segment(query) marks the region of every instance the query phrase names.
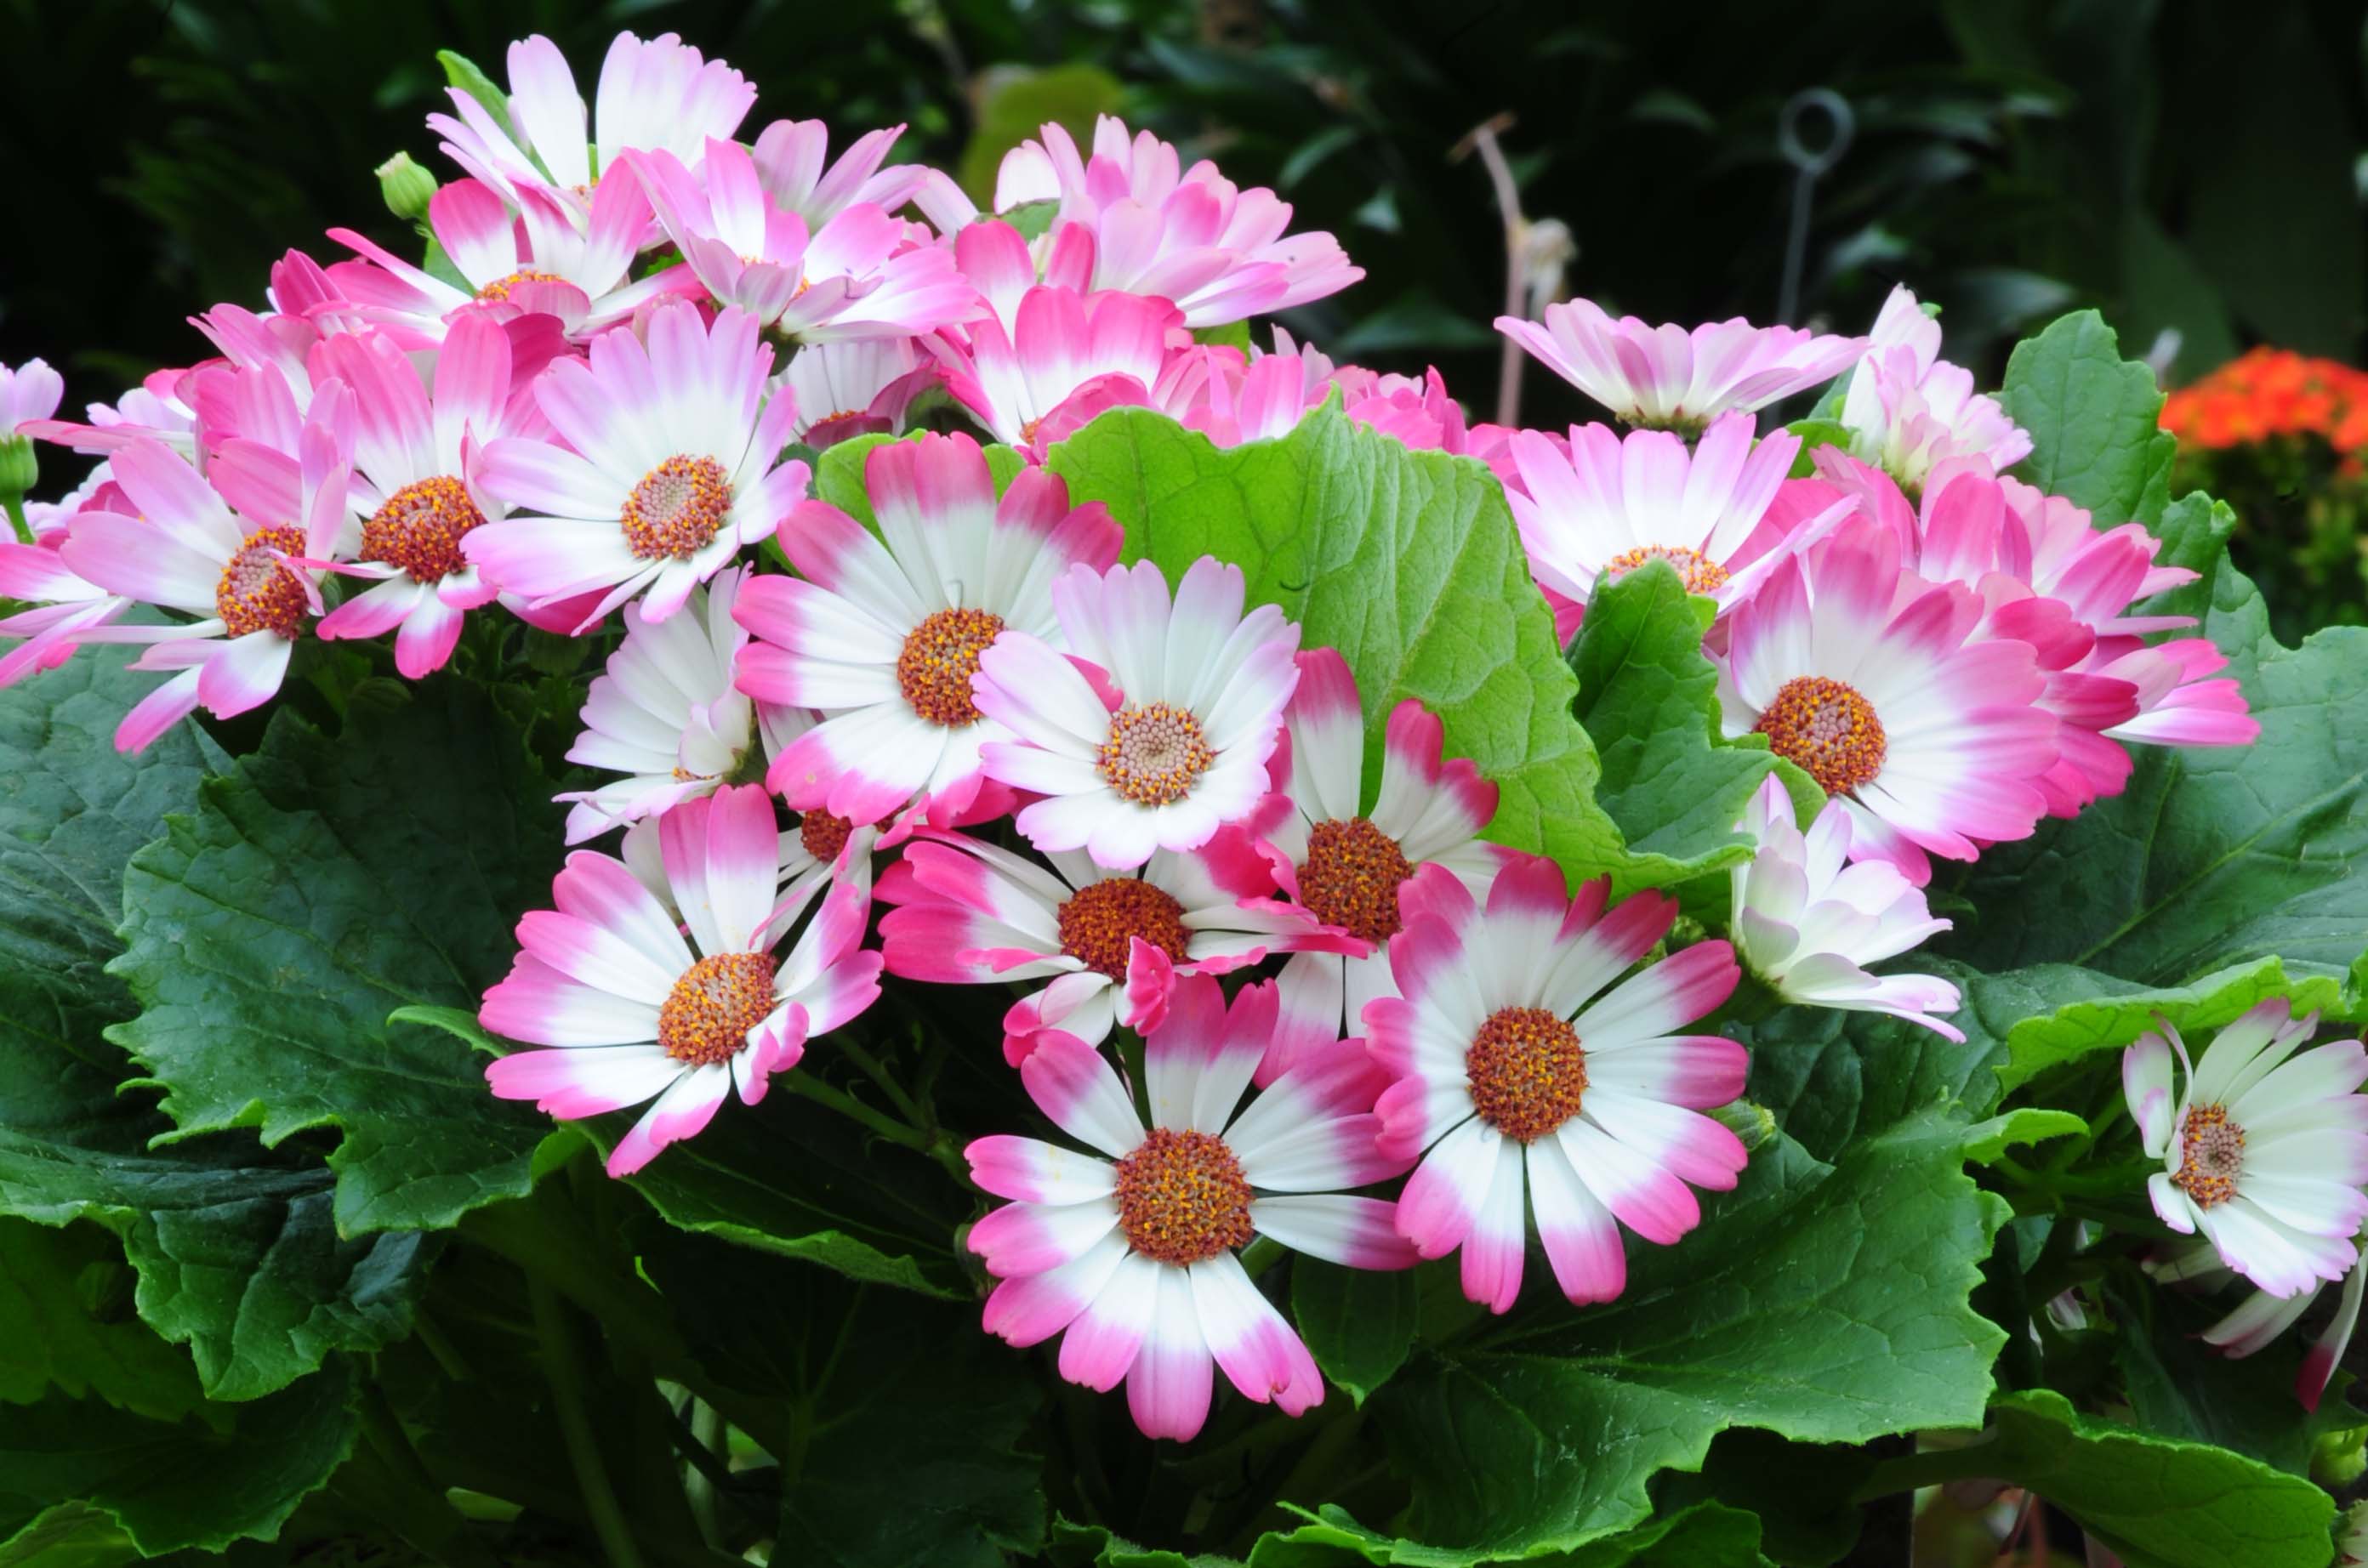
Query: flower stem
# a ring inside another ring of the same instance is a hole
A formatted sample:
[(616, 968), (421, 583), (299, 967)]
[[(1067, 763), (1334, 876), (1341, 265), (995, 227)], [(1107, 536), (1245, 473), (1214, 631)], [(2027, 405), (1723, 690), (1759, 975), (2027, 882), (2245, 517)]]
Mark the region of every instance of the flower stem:
[(20, 493), (0, 493), (0, 502), (4, 502), (9, 520), (17, 542), (30, 544), (34, 542), (34, 537), (23, 506), (23, 497)]
[(837, 1042), (843, 1053), (876, 1083), (888, 1096), (907, 1123), (925, 1131), (934, 1131), (933, 1121), (910, 1096), (877, 1056), (850, 1040), (841, 1037)]
[(554, 1395), (554, 1409), (589, 1520), (611, 1568), (642, 1568), (643, 1560), (611, 1486), (590, 1422), (581, 1368), (561, 1302), (550, 1283), (539, 1274), (529, 1273), (529, 1298), (546, 1375)]
[(967, 1187), (971, 1187), (967, 1165), (951, 1137), (942, 1131), (929, 1132), (877, 1110), (808, 1072), (791, 1072), (777, 1080), (789, 1090), (847, 1117), (890, 1142), (936, 1160)]

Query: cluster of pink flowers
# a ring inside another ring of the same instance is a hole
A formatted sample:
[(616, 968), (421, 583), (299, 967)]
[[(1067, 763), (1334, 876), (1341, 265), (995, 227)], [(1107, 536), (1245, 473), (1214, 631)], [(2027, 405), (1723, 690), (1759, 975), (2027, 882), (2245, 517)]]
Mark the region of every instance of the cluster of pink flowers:
[[(1692, 1031), (1738, 984), (1737, 946), (1703, 939), (1648, 964), (1677, 922), (1674, 898), (1568, 887), (1556, 865), (1486, 843), (1497, 792), (1413, 700), (1384, 714), (1379, 778), (1369, 779), (1357, 673), (1208, 557), (1172, 582), (1040, 460), (1106, 409), (1152, 408), (1225, 446), (1281, 437), (1328, 398), (1388, 439), (1486, 460), (1503, 481), (1538, 583), (1570, 634), (1596, 585), (1658, 558), (1719, 607), (1708, 641), (1730, 733), (1757, 733), (1832, 798), (1804, 835), (1777, 788), (1747, 817), (1762, 850), (1735, 886), (1733, 937), (1755, 975), (1791, 999), (1891, 1012), (1950, 1034), (1952, 986), (1866, 971), (1941, 928), (1924, 905), (1931, 856), (1965, 859), (2123, 787), (2129, 743), (2237, 744), (2254, 729), (2213, 647), (2130, 607), (2190, 574), (2156, 564), (2157, 542), (2000, 474), (2030, 444), (1937, 350), (1937, 331), (1902, 293), (1867, 341), (1747, 324), (1655, 328), (1577, 301), (1501, 327), (1624, 423), (1554, 433), (1471, 426), (1442, 384), (1337, 365), (1281, 332), (1247, 353), (1194, 334), (1330, 295), (1361, 276), (1329, 234), (1292, 231), (1289, 206), (1106, 118), (1087, 151), (1053, 125), (1006, 158), (989, 215), (875, 131), (831, 159), (820, 123), (779, 121), (740, 143), (755, 88), (675, 39), (623, 36), (602, 68), (597, 120), (548, 40), (514, 47), (506, 117), (461, 91), (432, 123), (461, 173), (427, 203), (435, 271), (337, 230), (351, 259), (283, 258), (261, 315), (226, 303), (197, 320), (219, 355), (63, 423), (54, 381), (20, 374), (9, 427), (102, 459), (87, 483), (0, 551), (6, 682), (97, 642), (132, 642), (164, 680), (124, 721), (118, 744), (136, 749), (198, 708), (226, 719), (272, 698), (301, 640), (385, 638), (405, 677), (442, 668), (475, 615), (582, 636), (617, 616), (623, 637), (589, 690), (572, 760), (611, 778), (569, 794), (572, 854), (481, 1021), (523, 1049), (487, 1068), (494, 1091), (570, 1119), (646, 1105), (608, 1162), (622, 1176), (767, 1084), (876, 1000), (882, 979), (1019, 987), (1000, 1022), (1004, 1053), (1064, 1143), (996, 1134), (969, 1146), (973, 1180), (1004, 1200), (969, 1233), (993, 1277), (985, 1326), (1018, 1346), (1062, 1335), (1062, 1374), (1127, 1396), (1146, 1433), (1197, 1432), (1219, 1367), (1245, 1395), (1297, 1413), (1323, 1393), (1309, 1354), (1237, 1258), (1253, 1237), (1368, 1269), (1455, 1254), (1473, 1301), (1509, 1308), (1532, 1233), (1571, 1301), (1609, 1301), (1625, 1286), (1623, 1232), (1674, 1244), (1747, 1161), (1713, 1111), (1743, 1091), (1743, 1047)], [(871, 525), (816, 497), (792, 449), (905, 428), (937, 393), (1027, 464), (1001, 489), (977, 440), (942, 432), (874, 446), (863, 460)], [(1796, 437), (1756, 429), (1756, 410), (1853, 369), (1841, 447), (1792, 480)], [(1104, 1048), (1120, 1028), (1143, 1037), (1143, 1082), (1130, 1086)], [(795, 571), (754, 564), (769, 539)]]

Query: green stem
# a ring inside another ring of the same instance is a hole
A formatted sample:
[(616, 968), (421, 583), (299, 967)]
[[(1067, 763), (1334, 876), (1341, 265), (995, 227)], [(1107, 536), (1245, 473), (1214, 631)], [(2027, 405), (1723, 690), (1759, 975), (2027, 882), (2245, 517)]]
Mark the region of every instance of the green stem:
[(553, 1393), (555, 1413), (592, 1528), (611, 1568), (642, 1568), (643, 1559), (613, 1490), (590, 1422), (582, 1370), (562, 1303), (550, 1283), (540, 1275), (529, 1274), (529, 1297), (546, 1376)]
[(0, 501), (4, 501), (8, 517), (17, 542), (27, 544), (34, 543), (33, 533), (24, 510), (22, 494), (7, 493), (0, 496)]
[(462, 1568), (496, 1568), (498, 1560), (434, 1482), (379, 1385), (365, 1384), (359, 1407), (363, 1440), (347, 1468), (340, 1472), (339, 1491), (404, 1540), (434, 1559)]
[(677, 1442), (691, 1468), (685, 1481), (685, 1493), (700, 1536), (711, 1548), (722, 1545), (719, 1506), (719, 1488), (728, 1478), (728, 1471), (715, 1454), (725, 1439), (725, 1422), (713, 1407), (693, 1396), (690, 1401), (690, 1415), (688, 1424), (677, 1422)]
[(1241, 1266), (1253, 1279), (1257, 1278), (1286, 1254), (1286, 1249), (1269, 1237), (1258, 1235), (1240, 1254)]
[(1930, 1450), (1899, 1456), (1879, 1462), (1853, 1494), (1852, 1503), (1861, 1505), (1887, 1495), (1959, 1480), (1992, 1477), (1996, 1472), (1998, 1458), (1992, 1435), (1987, 1434), (1963, 1448)]
[(967, 1187), (971, 1187), (967, 1164), (951, 1137), (941, 1131), (931, 1133), (882, 1113), (807, 1072), (791, 1072), (776, 1081), (794, 1093), (851, 1119), (884, 1139), (935, 1160)]
[(837, 1041), (839, 1050), (882, 1088), (908, 1124), (926, 1132), (934, 1131), (933, 1119), (922, 1110), (874, 1054), (842, 1035)]

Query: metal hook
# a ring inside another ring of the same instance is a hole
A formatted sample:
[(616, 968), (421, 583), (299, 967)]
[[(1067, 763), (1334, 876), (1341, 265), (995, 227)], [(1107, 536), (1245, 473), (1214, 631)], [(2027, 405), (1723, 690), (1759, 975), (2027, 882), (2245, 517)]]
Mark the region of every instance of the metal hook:
[[(1814, 187), (1818, 179), (1839, 163), (1855, 137), (1855, 115), (1846, 98), (1827, 87), (1812, 87), (1794, 94), (1780, 111), (1776, 142), (1781, 156), (1796, 171), (1777, 314), (1778, 323), (1790, 325), (1796, 312), (1800, 283), (1804, 262)], [(1824, 146), (1812, 150), (1804, 138), (1804, 124), (1813, 113), (1821, 113), (1828, 125)]]

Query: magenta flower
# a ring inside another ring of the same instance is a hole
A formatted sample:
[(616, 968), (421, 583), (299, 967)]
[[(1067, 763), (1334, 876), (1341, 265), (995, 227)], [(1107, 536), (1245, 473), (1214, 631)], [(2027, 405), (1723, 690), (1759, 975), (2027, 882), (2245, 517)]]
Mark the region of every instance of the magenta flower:
[(1688, 330), (1674, 324), (1653, 325), (1632, 316), (1614, 320), (1589, 301), (1547, 305), (1543, 324), (1510, 316), (1497, 317), (1495, 325), (1551, 369), (1629, 425), (1693, 433), (1726, 411), (1749, 412), (1831, 380), (1862, 353), (1866, 340), (1819, 335), (1792, 327), (1755, 327), (1740, 317)]

